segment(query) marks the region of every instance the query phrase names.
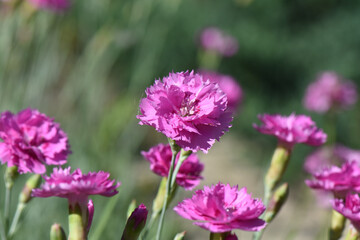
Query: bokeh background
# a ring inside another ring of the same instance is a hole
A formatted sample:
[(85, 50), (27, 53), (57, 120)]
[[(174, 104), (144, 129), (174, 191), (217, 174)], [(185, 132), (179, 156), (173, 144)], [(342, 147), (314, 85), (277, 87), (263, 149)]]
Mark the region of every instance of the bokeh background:
[[(326, 117), (305, 110), (302, 101), (307, 85), (316, 79), (317, 75), (326, 70), (335, 71), (346, 79), (350, 79), (360, 86), (360, 2), (355, 0), (342, 1), (334, 0), (229, 0), (225, 1), (205, 0), (73, 0), (67, 11), (57, 12), (44, 9), (35, 9), (27, 0), (10, 0), (0, 3), (0, 110), (16, 112), (28, 107), (36, 108), (55, 119), (68, 135), (73, 153), (67, 163), (74, 169), (80, 167), (84, 172), (102, 170), (111, 172), (112, 177), (122, 182), (119, 195), (112, 198), (94, 197), (95, 214), (90, 240), (109, 239), (119, 239), (126, 219), (126, 209), (132, 198), (151, 207), (151, 201), (155, 194), (160, 178), (150, 172), (148, 163), (141, 157), (140, 151), (167, 140), (152, 128), (138, 125), (138, 106), (146, 88), (156, 80), (172, 72), (201, 68), (198, 33), (205, 27), (214, 26), (233, 36), (238, 42), (240, 48), (234, 56), (221, 59), (216, 71), (233, 76), (243, 88), (244, 100), (234, 119), (232, 128), (206, 155), (200, 154), (202, 160), (205, 165), (204, 180), (200, 186), (222, 182), (246, 187), (256, 197), (262, 197), (262, 176), (268, 166), (276, 141), (274, 137), (261, 135), (252, 126), (260, 113), (277, 113), (288, 115), (293, 112), (312, 116), (318, 126), (327, 130)], [(294, 150), (285, 180), (290, 182), (291, 193), (290, 200), (279, 216), (265, 233), (264, 239), (323, 239), (328, 218), (326, 211), (317, 205), (314, 197), (302, 181), (307, 177), (303, 170), (304, 157), (312, 151), (311, 147), (297, 145)], [(63, 199), (34, 199), (24, 218), (24, 224), (15, 239), (48, 239), (51, 224), (58, 221), (67, 230), (67, 202)], [(338, 115), (336, 126), (338, 142), (355, 149), (360, 149), (360, 109), (359, 103)], [(188, 230), (187, 239), (207, 239), (207, 231), (192, 226), (189, 220), (183, 220), (169, 209), (164, 239), (171, 239), (177, 232)], [(192, 193), (181, 190), (174, 204)], [(27, 176), (21, 176), (14, 192), (18, 192)], [(249, 234), (237, 232), (239, 236), (248, 239)], [(17, 197), (14, 193), (14, 209)]]

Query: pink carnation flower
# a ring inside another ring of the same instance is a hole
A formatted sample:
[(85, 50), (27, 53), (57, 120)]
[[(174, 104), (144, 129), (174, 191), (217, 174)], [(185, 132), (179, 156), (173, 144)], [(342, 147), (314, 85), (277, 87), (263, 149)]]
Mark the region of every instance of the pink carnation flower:
[(290, 116), (272, 115), (265, 114), (258, 117), (262, 122), (263, 124), (262, 126), (258, 126), (254, 124), (254, 128), (255, 128), (260, 132), (264, 134), (272, 135), (276, 136), (281, 143), (290, 146), (290, 147), (297, 143), (304, 143), (308, 145), (315, 146), (323, 145), (326, 141), (327, 136), (322, 130), (317, 128), (315, 124), (310, 117), (303, 115), (299, 115), (291, 114)]
[(204, 80), (205, 79), (209, 79), (211, 82), (218, 83), (221, 90), (226, 94), (228, 101), (228, 109), (231, 111), (235, 111), (237, 108), (241, 103), (243, 99), (243, 92), (240, 86), (236, 80), (232, 77), (228, 75), (223, 75), (215, 72), (204, 70), (200, 70), (199, 74), (203, 75)]
[[(191, 154), (182, 164), (177, 175), (176, 182), (179, 186), (183, 187), (187, 190), (191, 190), (197, 186), (202, 178), (200, 175), (203, 170), (204, 166), (200, 163), (198, 158), (196, 154)], [(172, 154), (170, 145), (159, 144), (159, 145), (152, 147), (148, 152), (142, 151), (141, 153), (144, 157), (144, 158), (150, 162), (150, 169), (155, 173), (160, 176), (164, 177), (168, 177), (171, 162)], [(176, 162), (179, 160), (180, 152), (177, 157)]]
[(347, 194), (345, 200), (343, 199), (335, 199), (333, 202), (333, 209), (335, 210), (344, 216), (351, 221), (352, 225), (358, 230), (356, 231), (360, 231), (360, 198), (358, 194)]
[(229, 129), (232, 118), (230, 113), (227, 111), (227, 98), (217, 85), (208, 81), (204, 81), (202, 76), (194, 73), (190, 72), (170, 73), (169, 77), (165, 77), (161, 80), (156, 80), (154, 85), (150, 87), (146, 90), (147, 97), (142, 99), (140, 103), (140, 110), (141, 114), (136, 117), (140, 120), (140, 125), (149, 125), (154, 127), (157, 131), (161, 132), (173, 140), (186, 151), (190, 150), (195, 152), (201, 150), (206, 153), (211, 146)]
[(191, 199), (186, 199), (179, 203), (174, 209), (179, 215), (187, 219), (193, 220), (197, 221), (194, 224), (212, 232), (228, 232), (234, 229), (239, 229), (249, 231), (258, 231), (264, 228), (266, 223), (258, 217), (265, 211), (265, 207), (260, 199), (253, 199), (249, 193), (248, 195), (246, 188), (239, 190), (237, 186), (232, 187), (228, 184), (226, 185), (219, 183), (217, 185), (209, 187), (205, 186), (203, 190), (197, 190)]
[(314, 180), (306, 180), (305, 183), (310, 187), (314, 189), (320, 189), (329, 191), (333, 192), (337, 196), (345, 196), (349, 192), (360, 192), (360, 169), (357, 163), (354, 161), (352, 162), (347, 162), (343, 164), (341, 168), (334, 166), (326, 168), (314, 174)]
[(0, 117), (0, 138), (4, 140), (0, 144), (0, 159), (3, 164), (6, 163), (8, 167), (17, 166), (20, 173), (30, 172), (40, 174), (45, 173), (46, 169), (45, 165), (61, 165), (66, 163), (68, 154), (71, 153), (66, 134), (61, 130), (59, 124), (55, 122), (45, 115), (36, 110), (26, 109), (15, 115), (7, 111), (2, 113)]
[(119, 192), (115, 189), (120, 186), (120, 182), (115, 183), (115, 180), (109, 180), (110, 173), (105, 172), (101, 171), (97, 172), (90, 172), (87, 174), (82, 174), (81, 170), (77, 169), (72, 173), (70, 173), (70, 167), (64, 169), (59, 168), (54, 168), (53, 173), (48, 177), (46, 176), (44, 177), (45, 183), (41, 185), (41, 187), (32, 191), (32, 196), (37, 197), (52, 197), (54, 196), (64, 198), (68, 198), (70, 205), (77, 203), (81, 205), (87, 205), (88, 195), (100, 195), (108, 197), (113, 196)]
[(306, 109), (320, 113), (328, 112), (331, 108), (336, 107), (345, 108), (349, 106), (354, 104), (357, 100), (357, 95), (356, 86), (350, 81), (342, 81), (341, 77), (334, 72), (323, 72), (314, 83), (310, 84), (306, 91), (304, 102)]
[(226, 34), (221, 30), (215, 27), (208, 27), (203, 30), (200, 35), (200, 43), (202, 47), (206, 50), (214, 51), (216, 52), (220, 55), (228, 57), (233, 56), (238, 50), (238, 43), (236, 39), (231, 36)]
[(41, 9), (46, 9), (51, 10), (56, 12), (60, 12), (64, 11), (70, 7), (70, 1), (68, 0), (29, 0), (30, 3), (35, 7)]

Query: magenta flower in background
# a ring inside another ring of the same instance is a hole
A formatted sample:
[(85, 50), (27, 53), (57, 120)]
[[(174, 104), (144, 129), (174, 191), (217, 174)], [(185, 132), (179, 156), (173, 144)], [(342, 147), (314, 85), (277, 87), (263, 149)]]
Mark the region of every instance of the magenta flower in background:
[(305, 183), (310, 187), (314, 189), (320, 189), (329, 191), (333, 192), (337, 196), (345, 196), (349, 192), (360, 192), (360, 169), (358, 165), (355, 161), (347, 162), (343, 164), (341, 168), (336, 166), (327, 167), (321, 171), (316, 172), (313, 176), (315, 178), (312, 180), (305, 180)]
[(352, 225), (358, 230), (356, 231), (360, 231), (360, 198), (358, 194), (347, 194), (345, 200), (343, 199), (335, 199), (333, 202), (333, 209), (335, 210), (344, 216), (351, 221)]
[(357, 94), (356, 85), (352, 82), (347, 80), (347, 81), (342, 80), (341, 77), (334, 72), (325, 72), (320, 75), (316, 81), (309, 85), (306, 91), (304, 100), (304, 104), (306, 109), (320, 113), (324, 113), (335, 107), (346, 108), (354, 104), (357, 100)]
[(253, 199), (249, 193), (248, 195), (246, 188), (239, 190), (237, 186), (232, 187), (228, 184), (226, 185), (219, 183), (210, 187), (205, 186), (203, 190), (197, 190), (191, 199), (186, 199), (179, 203), (174, 209), (179, 215), (187, 219), (195, 220), (194, 224), (215, 233), (228, 232), (234, 229), (239, 229), (247, 231), (258, 231), (264, 228), (267, 223), (258, 217), (265, 211), (265, 207), (260, 199)]
[(202, 75), (205, 80), (208, 79), (212, 82), (219, 84), (220, 89), (226, 94), (228, 101), (228, 109), (231, 111), (235, 111), (237, 108), (241, 103), (243, 99), (243, 92), (240, 86), (236, 80), (232, 77), (228, 75), (224, 75), (216, 72), (205, 70), (201, 70), (198, 72)]
[(30, 3), (35, 7), (41, 9), (46, 9), (57, 12), (61, 12), (64, 11), (70, 7), (70, 1), (68, 0), (29, 0)]
[(200, 34), (200, 43), (201, 47), (205, 49), (205, 50), (214, 51), (220, 55), (227, 57), (233, 56), (238, 50), (238, 44), (237, 40), (233, 37), (229, 35), (224, 33), (223, 31), (218, 28), (214, 27), (209, 27), (204, 29), (203, 29), (201, 33)]
[(314, 174), (319, 171), (334, 164), (336, 159), (334, 159), (334, 151), (333, 147), (325, 146), (324, 146), (317, 149), (309, 155), (307, 156), (305, 160), (304, 167), (305, 171), (311, 174)]
[(146, 98), (143, 98), (140, 103), (140, 114), (136, 117), (140, 120), (139, 125), (149, 125), (173, 140), (186, 151), (190, 150), (195, 152), (201, 150), (206, 153), (211, 146), (230, 128), (232, 119), (231, 113), (227, 109), (227, 100), (226, 96), (220, 89), (218, 85), (204, 80), (202, 76), (193, 72), (187, 72), (171, 73), (166, 77), (161, 80), (156, 80), (154, 85), (146, 89)]
[(299, 115), (291, 114), (290, 116), (272, 115), (264, 114), (257, 117), (262, 121), (263, 125), (259, 126), (253, 125), (255, 129), (264, 134), (273, 135), (277, 137), (280, 143), (291, 147), (297, 143), (302, 143), (313, 146), (318, 146), (324, 144), (326, 141), (327, 136), (321, 129), (317, 128), (315, 123), (310, 117), (303, 115)]
[(338, 165), (341, 163), (348, 161), (356, 161), (360, 165), (360, 150), (356, 150), (348, 148), (344, 146), (338, 144), (334, 147), (330, 146), (324, 146), (316, 150), (308, 156), (305, 160), (304, 168), (308, 173), (313, 174), (322, 169), (328, 166), (334, 165)]
[(109, 180), (110, 173), (105, 172), (101, 171), (97, 172), (90, 172), (87, 174), (82, 174), (81, 170), (77, 169), (72, 173), (70, 173), (70, 167), (65, 169), (57, 168), (53, 168), (53, 172), (50, 177), (46, 176), (44, 177), (45, 183), (41, 185), (41, 187), (32, 191), (32, 196), (37, 197), (52, 197), (54, 196), (68, 199), (70, 205), (77, 203), (84, 205), (88, 203), (88, 195), (100, 195), (108, 197), (113, 196), (119, 192), (115, 189), (120, 186), (120, 182), (115, 182), (115, 180)]
[(336, 145), (334, 149), (334, 154), (342, 160), (345, 161), (356, 161), (359, 165), (360, 163), (360, 150), (357, 150), (351, 149), (341, 145)]
[(36, 110), (26, 109), (17, 114), (13, 114), (7, 111), (2, 113), (0, 117), (0, 138), (4, 141), (0, 143), (0, 160), (2, 164), (6, 163), (8, 167), (17, 166), (20, 173), (25, 173), (30, 172), (40, 174), (45, 173), (46, 169), (45, 165), (61, 165), (67, 163), (67, 156), (71, 153), (66, 134), (61, 129), (58, 123), (55, 122), (50, 118)]
[[(191, 154), (182, 164), (180, 168), (176, 178), (176, 182), (179, 186), (183, 187), (187, 190), (191, 190), (197, 186), (202, 178), (201, 173), (204, 167), (200, 162), (196, 154)], [(144, 158), (150, 162), (150, 169), (155, 173), (160, 176), (164, 177), (168, 177), (171, 162), (172, 154), (171, 148), (169, 144), (160, 144), (153, 147), (147, 152), (143, 151), (141, 153), (144, 157)], [(180, 152), (176, 159), (176, 165), (179, 158)]]

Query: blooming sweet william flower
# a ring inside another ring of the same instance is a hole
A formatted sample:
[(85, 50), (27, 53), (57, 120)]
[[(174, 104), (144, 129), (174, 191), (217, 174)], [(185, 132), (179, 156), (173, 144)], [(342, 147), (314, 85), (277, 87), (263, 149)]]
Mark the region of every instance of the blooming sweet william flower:
[(46, 169), (45, 165), (61, 165), (66, 163), (68, 154), (71, 153), (66, 134), (61, 129), (59, 124), (37, 110), (30, 109), (26, 109), (15, 115), (8, 111), (2, 113), (0, 117), (0, 138), (4, 141), (0, 143), (0, 160), (3, 164), (6, 163), (8, 167), (17, 166), (20, 173), (30, 172), (40, 174), (45, 173)]
[(315, 146), (321, 145), (326, 142), (327, 135), (320, 129), (316, 128), (315, 122), (312, 121), (310, 117), (303, 115), (299, 115), (291, 114), (290, 116), (272, 115), (264, 114), (257, 117), (262, 121), (263, 125), (261, 126), (253, 125), (255, 129), (264, 134), (273, 135), (278, 138), (279, 142), (290, 147), (297, 143), (304, 143), (308, 145)]
[(265, 211), (265, 207), (260, 199), (253, 199), (249, 193), (248, 195), (246, 188), (242, 188), (239, 191), (237, 186), (232, 187), (228, 184), (226, 185), (219, 183), (210, 187), (205, 186), (203, 190), (197, 190), (191, 199), (186, 199), (179, 203), (174, 209), (179, 215), (187, 219), (195, 220), (194, 224), (215, 233), (228, 232), (234, 229), (239, 229), (249, 231), (258, 231), (265, 227), (266, 223), (258, 217)]
[(314, 83), (310, 84), (306, 91), (304, 100), (304, 104), (306, 109), (320, 113), (326, 112), (335, 107), (345, 108), (350, 106), (354, 104), (357, 100), (357, 92), (356, 87), (354, 83), (350, 81), (343, 81), (340, 76), (333, 72), (323, 72)]
[[(200, 163), (198, 158), (196, 154), (191, 154), (182, 164), (180, 168), (176, 178), (176, 182), (179, 186), (183, 187), (187, 190), (191, 190), (197, 186), (202, 178), (201, 173), (204, 167), (202, 163)], [(171, 163), (172, 153), (171, 148), (169, 144), (160, 144), (153, 147), (147, 152), (143, 151), (141, 153), (144, 157), (144, 158), (150, 162), (150, 169), (155, 173), (163, 177), (168, 177), (168, 175)], [(180, 156), (179, 152), (176, 159), (176, 165)]]
[(232, 111), (236, 110), (237, 108), (241, 103), (243, 99), (243, 92), (238, 82), (232, 77), (228, 75), (224, 75), (216, 72), (205, 70), (200, 70), (199, 72), (203, 77), (205, 79), (209, 79), (211, 82), (218, 83), (221, 90), (226, 94), (228, 102), (228, 108), (231, 112)]
[(171, 73), (166, 77), (161, 80), (156, 80), (154, 85), (145, 90), (147, 97), (142, 99), (140, 103), (140, 113), (137, 117), (140, 121), (139, 125), (149, 125), (154, 127), (157, 131), (161, 132), (173, 140), (186, 151), (190, 150), (195, 152), (201, 150), (206, 153), (216, 140), (217, 140), (229, 129), (232, 118), (231, 113), (227, 111), (227, 100), (226, 96), (220, 89), (218, 85), (210, 82), (209, 80), (205, 81), (201, 75), (186, 71), (188, 72)]
[(64, 11), (70, 7), (70, 1), (68, 0), (29, 0), (30, 3), (36, 8), (43, 9), (47, 9), (56, 12), (60, 12)]
[(333, 192), (337, 196), (344, 196), (349, 192), (356, 192), (360, 193), (360, 168), (356, 162), (352, 161), (353, 162), (347, 162), (343, 164), (341, 168), (336, 166), (327, 167), (321, 171), (316, 172), (313, 176), (315, 178), (312, 180), (306, 180), (305, 183), (310, 187), (314, 189), (320, 189), (329, 191)]
[(227, 57), (233, 56), (238, 50), (238, 43), (236, 39), (229, 35), (224, 33), (223, 31), (218, 28), (214, 27), (210, 27), (203, 29), (201, 33), (200, 34), (200, 46), (206, 50), (214, 51), (220, 55)]
[(358, 194), (347, 194), (345, 199), (335, 199), (333, 202), (333, 209), (335, 210), (344, 216), (351, 221), (352, 225), (358, 230), (356, 231), (360, 231), (360, 198)]
[(44, 176), (45, 183), (41, 185), (41, 187), (32, 191), (32, 196), (37, 197), (50, 197), (54, 196), (68, 199), (71, 206), (72, 205), (78, 203), (81, 205), (86, 205), (88, 200), (88, 195), (100, 195), (108, 197), (113, 196), (119, 192), (115, 189), (120, 186), (120, 182), (115, 182), (115, 180), (110, 180), (109, 178), (110, 174), (106, 172), (101, 171), (97, 172), (90, 172), (87, 174), (82, 174), (81, 170), (77, 169), (72, 173), (70, 173), (71, 168), (69, 167), (64, 169), (58, 168), (54, 168), (53, 173), (49, 176)]

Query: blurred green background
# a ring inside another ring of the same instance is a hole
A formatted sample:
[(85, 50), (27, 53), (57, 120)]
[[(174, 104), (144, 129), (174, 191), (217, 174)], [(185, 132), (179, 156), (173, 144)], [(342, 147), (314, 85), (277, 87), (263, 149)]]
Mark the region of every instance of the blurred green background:
[[(198, 54), (199, 50), (196, 41), (199, 31), (208, 26), (216, 26), (235, 37), (239, 43), (239, 51), (235, 56), (222, 59), (218, 71), (236, 78), (244, 90), (245, 97), (239, 114), (235, 117), (231, 131), (203, 158), (207, 169), (213, 169), (206, 160), (212, 156), (218, 156), (217, 161), (231, 161), (231, 165), (219, 172), (204, 176), (208, 185), (221, 180), (244, 186), (249, 183), (240, 182), (239, 174), (234, 173), (231, 179), (225, 177), (232, 166), (245, 172), (247, 167), (257, 169), (258, 182), (248, 189), (258, 197), (262, 196), (261, 174), (265, 171), (276, 143), (275, 138), (259, 134), (252, 127), (259, 113), (278, 113), (287, 115), (292, 112), (310, 114), (319, 126), (326, 129), (323, 116), (305, 111), (302, 105), (302, 99), (307, 85), (315, 79), (318, 73), (327, 70), (335, 71), (360, 86), (360, 2), (355, 0), (342, 1), (336, 0), (230, 0), (226, 1), (204, 0), (74, 0), (68, 11), (58, 14), (46, 10), (32, 11), (27, 2), (23, 0), (14, 2), (15, 7), (0, 3), (0, 110), (16, 112), (28, 107), (36, 108), (54, 118), (68, 134), (73, 153), (67, 162), (74, 169), (80, 167), (84, 172), (102, 170), (111, 172), (112, 177), (122, 182), (119, 197), (110, 199), (94, 196), (95, 208), (94, 225), (90, 233), (90, 239), (120, 239), (120, 233), (124, 225), (127, 205), (134, 198), (150, 207), (159, 179), (151, 174), (139, 152), (166, 139), (151, 128), (137, 125), (138, 104), (146, 89), (156, 79), (171, 73), (199, 68)], [(34, 200), (25, 217), (25, 222), (16, 238), (25, 240), (30, 233), (32, 239), (47, 239), (52, 222), (59, 222), (67, 229), (66, 200), (53, 198)], [(350, 109), (341, 113), (337, 125), (337, 141), (353, 148), (360, 148), (360, 108), (357, 104)], [(311, 151), (311, 147), (297, 146), (285, 178), (296, 189), (302, 188), (304, 175), (302, 171), (303, 158)], [(182, 230), (167, 223), (166, 239)], [(203, 239), (190, 232), (189, 239)], [(18, 190), (26, 177), (21, 175)], [(98, 224), (106, 218), (111, 219), (105, 224)], [(186, 221), (171, 213), (178, 221)], [(14, 207), (17, 196), (13, 195)]]

